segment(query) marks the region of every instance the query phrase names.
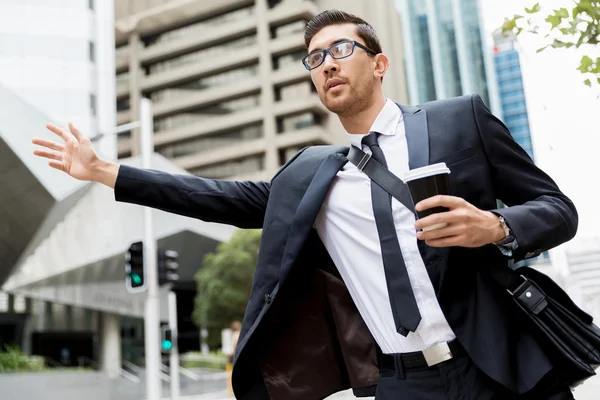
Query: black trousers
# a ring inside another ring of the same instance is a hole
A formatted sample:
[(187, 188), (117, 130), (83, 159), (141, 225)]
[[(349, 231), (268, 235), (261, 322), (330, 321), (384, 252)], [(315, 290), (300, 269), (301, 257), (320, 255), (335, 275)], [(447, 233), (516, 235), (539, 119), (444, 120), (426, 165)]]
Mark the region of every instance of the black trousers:
[(390, 367), (389, 363), (380, 363), (380, 378), (376, 393), (375, 400), (561, 400), (574, 399), (569, 387), (551, 374), (543, 378), (539, 385), (530, 392), (521, 396), (516, 395), (490, 378), (478, 369), (463, 350), (452, 359), (430, 367), (406, 368), (399, 359), (398, 355), (390, 355), (386, 357), (396, 357), (396, 362)]

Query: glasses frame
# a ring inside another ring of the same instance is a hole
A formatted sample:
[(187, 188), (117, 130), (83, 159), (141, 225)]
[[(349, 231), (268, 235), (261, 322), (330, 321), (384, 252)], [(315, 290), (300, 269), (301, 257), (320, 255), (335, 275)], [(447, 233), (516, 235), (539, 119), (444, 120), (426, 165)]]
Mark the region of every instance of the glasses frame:
[[(345, 40), (338, 42), (326, 49), (321, 50), (317, 50), (310, 53), (302, 59), (302, 63), (307, 70), (312, 70), (322, 65), (325, 61), (327, 54), (328, 54), (334, 59), (343, 59), (351, 56), (354, 52), (355, 47), (359, 47), (368, 53), (368, 54), (375, 55), (379, 54), (364, 45), (354, 40)], [(348, 55), (340, 57), (335, 57), (331, 51), (331, 49), (343, 43), (351, 43), (352, 45), (351, 51)], [(308, 58), (313, 55), (319, 53), (323, 53), (322, 62), (312, 68), (308, 63)]]

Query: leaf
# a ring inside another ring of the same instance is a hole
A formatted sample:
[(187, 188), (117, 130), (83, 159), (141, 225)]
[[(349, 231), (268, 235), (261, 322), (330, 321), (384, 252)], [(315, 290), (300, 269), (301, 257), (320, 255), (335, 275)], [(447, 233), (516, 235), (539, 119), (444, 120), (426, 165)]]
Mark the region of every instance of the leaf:
[[(585, 79), (584, 82), (585, 85), (591, 87), (592, 85), (591, 81), (589, 80), (591, 79)], [(600, 82), (600, 77), (598, 80), (599, 84)]]
[(548, 15), (545, 20), (546, 21), (551, 24), (551, 28), (554, 29), (558, 27), (562, 22), (563, 19), (568, 18), (569, 18), (569, 12), (566, 8), (562, 8), (558, 10), (554, 10), (554, 14), (552, 15)]
[(568, 42), (567, 44), (566, 42), (556, 39), (554, 39), (553, 43), (550, 45), (554, 48), (563, 48), (567, 47)]
[(525, 12), (529, 14), (533, 14), (538, 12), (541, 11), (541, 7), (539, 3), (537, 3), (530, 9), (529, 9), (525, 7)]
[(555, 11), (555, 14), (563, 18), (568, 18), (569, 16), (569, 11), (565, 8), (560, 8), (560, 9)]
[(584, 73), (589, 72), (594, 63), (592, 59), (588, 56), (586, 55), (584, 56), (583, 56), (580, 62), (580, 66), (577, 68), (580, 72)]
[(543, 51), (549, 47), (551, 46), (549, 45), (547, 45), (543, 47), (536, 50), (536, 53), (539, 53)]

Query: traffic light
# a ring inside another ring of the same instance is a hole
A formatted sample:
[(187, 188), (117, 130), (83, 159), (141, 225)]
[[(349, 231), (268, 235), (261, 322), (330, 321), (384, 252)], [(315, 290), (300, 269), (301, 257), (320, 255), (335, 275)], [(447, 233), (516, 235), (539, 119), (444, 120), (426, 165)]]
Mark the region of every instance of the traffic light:
[(133, 293), (145, 291), (147, 287), (144, 267), (143, 246), (143, 242), (135, 242), (130, 247), (125, 254), (126, 263), (125, 267), (126, 277), (126, 287), (128, 291)]
[(179, 266), (177, 261), (178, 255), (177, 251), (169, 250), (158, 250), (158, 284), (163, 285), (169, 283), (176, 283), (179, 279), (179, 274), (177, 273)]
[(174, 343), (173, 344), (174, 339), (172, 334), (172, 330), (170, 329), (168, 325), (164, 325), (162, 326), (161, 327), (161, 351), (164, 353), (168, 353), (172, 350)]

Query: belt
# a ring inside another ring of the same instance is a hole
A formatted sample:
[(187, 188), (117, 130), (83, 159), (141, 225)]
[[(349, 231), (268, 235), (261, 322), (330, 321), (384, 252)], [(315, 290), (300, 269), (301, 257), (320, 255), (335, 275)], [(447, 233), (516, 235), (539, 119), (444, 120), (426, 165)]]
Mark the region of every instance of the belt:
[(430, 367), (453, 358), (461, 354), (464, 351), (456, 339), (455, 339), (449, 342), (445, 342), (432, 346), (426, 350), (414, 352), (393, 354), (379, 354), (379, 363), (380, 369), (396, 370), (396, 362), (400, 362), (405, 369), (425, 368)]

